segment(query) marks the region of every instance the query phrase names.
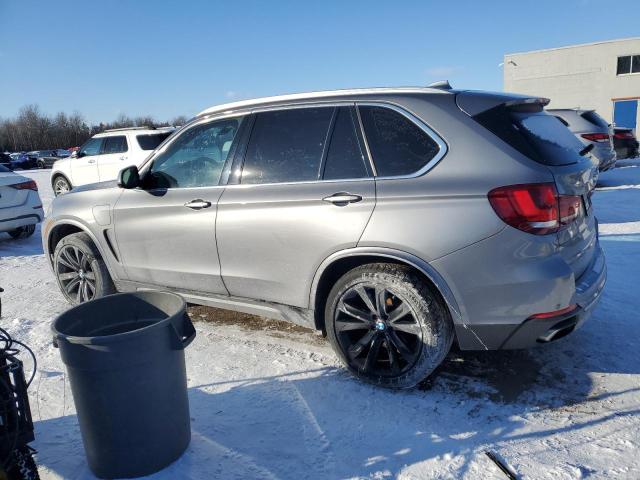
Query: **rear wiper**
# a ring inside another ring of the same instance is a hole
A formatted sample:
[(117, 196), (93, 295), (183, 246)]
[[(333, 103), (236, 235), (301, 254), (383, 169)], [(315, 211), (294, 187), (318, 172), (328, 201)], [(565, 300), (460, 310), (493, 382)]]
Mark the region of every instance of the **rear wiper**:
[(579, 151), (579, 155), (582, 156), (584, 156), (593, 150), (594, 146), (594, 144), (590, 144), (586, 146), (581, 150)]

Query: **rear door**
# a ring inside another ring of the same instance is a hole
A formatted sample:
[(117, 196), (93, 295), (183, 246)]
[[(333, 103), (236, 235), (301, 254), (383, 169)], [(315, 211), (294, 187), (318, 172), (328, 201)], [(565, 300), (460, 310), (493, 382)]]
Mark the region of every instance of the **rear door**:
[(72, 158), (70, 163), (71, 167), (71, 182), (73, 186), (78, 186), (97, 182), (99, 181), (98, 164), (97, 163), (101, 150), (103, 138), (91, 138), (80, 148), (76, 158)]
[(104, 181), (115, 180), (121, 169), (131, 165), (128, 161), (128, 148), (127, 137), (124, 135), (115, 135), (113, 136), (105, 137), (103, 142), (101, 154), (98, 158), (98, 165), (99, 181)]
[(244, 163), (234, 167), (234, 176), (219, 200), (216, 232), (223, 279), (231, 295), (269, 301), (307, 308), (311, 282), (320, 263), (331, 254), (340, 250), (355, 247), (372, 213), (375, 202), (375, 184), (355, 128), (353, 107), (349, 105), (283, 109), (256, 113), (253, 126), (244, 155)]

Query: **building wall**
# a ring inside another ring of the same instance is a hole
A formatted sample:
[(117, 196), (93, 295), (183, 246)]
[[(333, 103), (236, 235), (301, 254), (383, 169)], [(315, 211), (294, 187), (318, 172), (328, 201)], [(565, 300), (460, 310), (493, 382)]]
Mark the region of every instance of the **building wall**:
[(521, 93), (551, 98), (550, 108), (578, 108), (594, 109), (609, 122), (613, 122), (613, 98), (640, 98), (640, 74), (616, 75), (618, 56), (640, 54), (640, 38), (627, 39), (529, 52), (508, 54), (504, 58), (504, 90), (508, 92)]

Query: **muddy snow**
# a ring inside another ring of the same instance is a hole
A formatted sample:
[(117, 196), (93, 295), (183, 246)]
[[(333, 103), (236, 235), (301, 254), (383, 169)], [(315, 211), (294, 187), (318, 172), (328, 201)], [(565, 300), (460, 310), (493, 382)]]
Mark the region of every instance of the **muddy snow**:
[[(367, 386), (350, 377), (339, 365), (327, 342), (314, 332), (248, 316), (199, 307), (190, 309), (199, 334), (187, 353), (193, 439), (185, 455), (153, 479), (201, 479), (404, 478), (500, 479), (506, 477), (485, 454), (490, 450), (506, 461), (523, 479), (640, 478), (640, 288), (640, 159), (619, 162), (619, 168), (602, 174), (594, 201), (610, 275), (603, 297), (592, 318), (580, 330), (560, 341), (530, 351), (451, 353), (437, 375), (417, 389), (398, 393)], [(5, 289), (1, 324), (17, 339), (32, 345), (40, 363), (30, 393), (36, 436), (37, 460), (43, 479), (93, 479), (85, 460), (74, 406), (63, 365), (51, 342), (50, 323), (67, 308), (41, 250), (39, 230), (33, 238), (15, 241), (0, 233), (0, 285)], [(25, 174), (37, 181), (46, 208), (52, 199), (48, 171), (30, 171)]]

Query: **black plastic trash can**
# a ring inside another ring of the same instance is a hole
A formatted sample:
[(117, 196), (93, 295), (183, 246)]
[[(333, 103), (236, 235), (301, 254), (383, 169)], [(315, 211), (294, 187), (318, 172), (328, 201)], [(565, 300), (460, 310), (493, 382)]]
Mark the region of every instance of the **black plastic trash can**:
[(157, 472), (180, 457), (190, 442), (190, 422), (184, 349), (195, 338), (195, 330), (186, 312), (186, 304), (180, 296), (172, 293), (148, 291), (113, 295), (79, 305), (60, 315), (53, 323), (54, 344), (58, 347), (67, 369), (89, 467), (99, 478), (132, 478)]

